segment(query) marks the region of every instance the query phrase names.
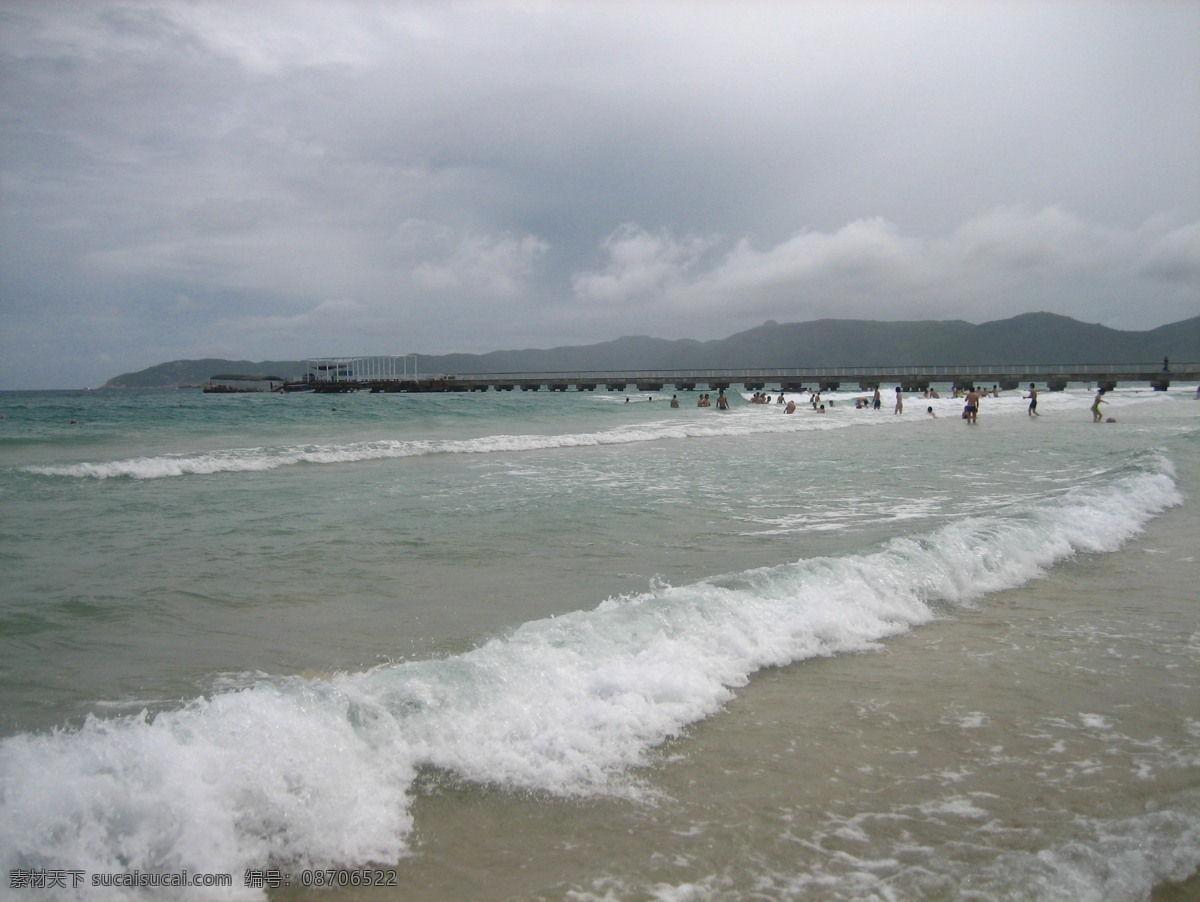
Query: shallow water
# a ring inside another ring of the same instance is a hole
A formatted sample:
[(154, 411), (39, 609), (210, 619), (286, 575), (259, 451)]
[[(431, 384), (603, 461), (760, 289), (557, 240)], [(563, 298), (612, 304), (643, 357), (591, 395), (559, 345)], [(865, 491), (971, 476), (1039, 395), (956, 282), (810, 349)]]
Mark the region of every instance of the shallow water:
[(194, 393), (11, 393), (0, 397), (0, 499), (5, 503), (4, 558), (0, 855), (6, 869), (230, 873), (232, 899), (261, 896), (246, 874), (293, 878), (289, 899), (312, 869), (380, 864), (397, 888), (325, 890), (321, 898), (778, 899), (1145, 899), (1192, 875), (1200, 862), (1200, 618), (1196, 610), (1200, 410), (1187, 387), (1165, 394), (1120, 389), (1109, 397), (1114, 424), (1091, 424), (1088, 390), (1042, 394), (1041, 418), (1029, 419), (1018, 393), (985, 401), (977, 427), (958, 420), (959, 401), (910, 399), (906, 414), (854, 410), (847, 394), (825, 415), (743, 403), (728, 413), (607, 394), (399, 396), (206, 396)]

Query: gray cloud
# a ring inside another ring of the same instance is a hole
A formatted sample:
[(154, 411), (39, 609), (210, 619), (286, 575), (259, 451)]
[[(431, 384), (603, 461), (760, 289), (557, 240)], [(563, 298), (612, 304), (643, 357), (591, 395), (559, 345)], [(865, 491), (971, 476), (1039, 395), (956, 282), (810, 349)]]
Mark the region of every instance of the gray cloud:
[(600, 341), (639, 331), (664, 337), (715, 338), (762, 322), (822, 317), (993, 319), (1039, 309), (1138, 330), (1200, 313), (1200, 54), (1200, 6), (1160, 0), (1141, 3), (873, 2), (469, 3), (235, 2), (9, 0), (0, 4), (0, 241), (0, 388), (83, 385), (174, 357), (282, 358), (332, 354), (473, 351)]

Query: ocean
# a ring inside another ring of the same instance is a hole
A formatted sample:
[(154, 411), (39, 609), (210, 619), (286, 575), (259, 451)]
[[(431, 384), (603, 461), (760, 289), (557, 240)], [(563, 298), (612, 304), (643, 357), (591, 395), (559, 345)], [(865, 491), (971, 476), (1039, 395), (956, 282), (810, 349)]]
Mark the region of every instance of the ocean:
[(1089, 386), (1041, 393), (1037, 418), (1017, 391), (984, 399), (976, 426), (961, 420), (962, 400), (908, 396), (904, 413), (856, 409), (856, 392), (825, 393), (823, 415), (801, 394), (796, 414), (733, 390), (730, 411), (695, 406), (700, 392), (613, 392), (434, 394), (205, 394), (198, 392), (0, 392), (0, 899), (540, 900), (735, 900), (1179, 902), (1200, 897), (1200, 414), (1196, 386), (1118, 386), (1093, 424)]

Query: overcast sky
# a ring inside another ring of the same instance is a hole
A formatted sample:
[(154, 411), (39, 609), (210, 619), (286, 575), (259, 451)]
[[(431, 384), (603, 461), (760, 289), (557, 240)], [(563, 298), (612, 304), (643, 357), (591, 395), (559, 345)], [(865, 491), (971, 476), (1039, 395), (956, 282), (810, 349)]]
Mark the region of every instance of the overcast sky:
[(1200, 314), (1200, 4), (1191, 0), (914, 0), (443, 2), (248, 0), (177, 2), (0, 0), (0, 389), (83, 387), (167, 360), (208, 356), (256, 360), (363, 354), (472, 352), (594, 343), (636, 333), (665, 338), (717, 339), (774, 319), (962, 319), (978, 323), (1039, 310), (1138, 331)]

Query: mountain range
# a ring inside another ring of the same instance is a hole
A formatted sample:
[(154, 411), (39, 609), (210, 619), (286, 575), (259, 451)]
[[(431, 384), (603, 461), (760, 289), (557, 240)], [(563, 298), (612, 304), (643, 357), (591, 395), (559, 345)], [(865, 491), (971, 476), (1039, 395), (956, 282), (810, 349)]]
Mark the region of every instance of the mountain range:
[[(1145, 331), (1122, 331), (1050, 313), (1031, 313), (977, 325), (962, 320), (893, 322), (827, 319), (800, 323), (767, 323), (723, 339), (705, 341), (628, 336), (596, 344), (555, 348), (498, 351), (482, 354), (417, 355), (416, 372), (445, 374), (705, 369), (709, 368), (966, 365), (995, 364), (1095, 364), (1154, 363), (1168, 356), (1179, 362), (1200, 362), (1200, 316)], [(254, 374), (296, 381), (305, 375), (303, 360), (254, 362), (209, 358), (200, 360), (175, 360), (112, 378), (103, 388), (168, 388), (197, 385), (218, 374)]]

